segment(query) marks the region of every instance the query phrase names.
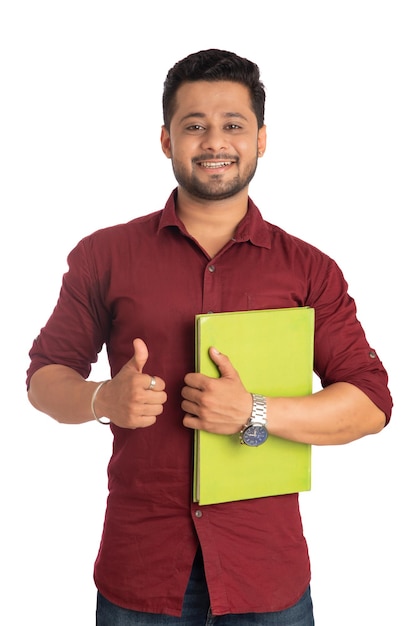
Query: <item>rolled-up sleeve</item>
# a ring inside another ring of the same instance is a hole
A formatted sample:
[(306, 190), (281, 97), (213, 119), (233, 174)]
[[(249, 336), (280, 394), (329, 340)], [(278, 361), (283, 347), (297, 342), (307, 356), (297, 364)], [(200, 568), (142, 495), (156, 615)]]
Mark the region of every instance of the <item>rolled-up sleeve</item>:
[(386, 370), (375, 349), (370, 346), (362, 326), (357, 317), (356, 303), (348, 292), (348, 285), (338, 265), (331, 259), (325, 257), (326, 270), (313, 288), (310, 305), (315, 308), (316, 325), (315, 330), (315, 369), (324, 387), (337, 382), (347, 382), (357, 386), (386, 414), (386, 424), (390, 420), (393, 404), (388, 385), (388, 376)]
[(64, 274), (57, 304), (46, 324), (34, 341), (29, 353), (30, 365), (27, 374), (27, 387), (32, 376), (41, 367), (51, 364), (65, 365), (73, 369), (86, 379), (89, 375), (92, 363), (95, 363), (109, 333), (109, 313), (106, 309), (103, 294), (106, 276), (99, 276), (93, 255), (90, 250), (88, 240), (83, 240), (68, 254), (68, 271)]

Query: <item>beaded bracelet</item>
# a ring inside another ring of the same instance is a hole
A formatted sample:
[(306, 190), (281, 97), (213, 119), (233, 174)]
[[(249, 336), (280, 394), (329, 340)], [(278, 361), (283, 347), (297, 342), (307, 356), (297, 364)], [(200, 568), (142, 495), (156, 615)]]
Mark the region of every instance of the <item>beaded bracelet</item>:
[(91, 411), (96, 421), (97, 421), (101, 424), (105, 425), (109, 425), (111, 423), (110, 419), (105, 417), (103, 418), (99, 418), (96, 414), (95, 410), (94, 405), (97, 395), (100, 390), (109, 380), (105, 380), (105, 381), (100, 382), (95, 389), (92, 396), (91, 401)]

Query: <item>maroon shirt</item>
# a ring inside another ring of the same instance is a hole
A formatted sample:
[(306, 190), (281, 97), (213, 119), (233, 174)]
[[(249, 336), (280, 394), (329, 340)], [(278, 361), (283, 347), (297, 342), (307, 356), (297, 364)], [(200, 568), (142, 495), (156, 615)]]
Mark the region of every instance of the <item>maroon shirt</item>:
[(133, 356), (132, 339), (140, 336), (149, 348), (149, 358), (144, 371), (164, 378), (169, 399), (155, 425), (133, 431), (112, 426), (115, 447), (109, 464), (109, 495), (101, 545), (95, 566), (95, 581), (101, 593), (113, 603), (134, 610), (179, 615), (198, 541), (202, 546), (213, 614), (279, 611), (297, 602), (310, 582), (309, 557), (301, 523), (297, 494), (205, 506), (191, 503), (191, 480), (193, 431), (182, 426), (181, 391), (185, 374), (194, 370), (194, 318), (197, 313), (303, 306), (308, 305), (315, 309), (315, 368), (324, 386), (343, 380), (359, 387), (390, 417), (392, 404), (385, 371), (374, 350), (370, 348), (356, 316), (355, 303), (347, 293), (347, 285), (336, 263), (317, 249), (265, 221), (250, 199), (248, 212), (230, 242), (212, 259), (198, 246), (175, 215), (175, 191), (163, 210), (95, 233), (81, 241), (68, 257), (69, 265), (56, 308), (31, 349), (27, 381), (38, 368), (52, 363), (70, 366), (86, 378), (104, 343), (107, 347), (112, 377)]

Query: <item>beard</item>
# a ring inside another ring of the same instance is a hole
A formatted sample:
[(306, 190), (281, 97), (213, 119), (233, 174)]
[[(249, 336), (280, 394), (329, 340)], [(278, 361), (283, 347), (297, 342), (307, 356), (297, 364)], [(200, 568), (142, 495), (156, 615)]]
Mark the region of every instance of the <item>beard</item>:
[[(174, 175), (179, 185), (193, 197), (204, 200), (223, 200), (234, 196), (247, 187), (254, 176), (257, 168), (258, 159), (255, 157), (242, 174), (239, 173), (231, 179), (224, 181), (224, 174), (211, 174), (209, 181), (203, 181), (199, 179), (196, 170), (199, 166), (195, 164), (191, 173), (179, 163), (172, 159), (172, 166)], [(240, 162), (234, 158), (236, 165)], [(200, 157), (199, 160), (205, 160)], [(195, 158), (193, 162), (198, 161)]]

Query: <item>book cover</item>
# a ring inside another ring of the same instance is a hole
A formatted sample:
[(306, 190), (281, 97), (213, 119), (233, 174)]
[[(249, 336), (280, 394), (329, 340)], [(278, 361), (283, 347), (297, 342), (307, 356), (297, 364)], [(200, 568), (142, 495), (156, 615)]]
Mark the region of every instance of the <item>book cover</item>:
[[(228, 356), (248, 391), (268, 396), (302, 396), (312, 394), (313, 361), (314, 310), (308, 307), (289, 308), (204, 314), (196, 315), (196, 370), (211, 377), (219, 377), (219, 371), (208, 355), (209, 348), (213, 346)], [(263, 445), (253, 448), (240, 443), (239, 434), (221, 435), (195, 430), (193, 499), (201, 505), (306, 491), (311, 489), (311, 445), (294, 442), (270, 435)]]

